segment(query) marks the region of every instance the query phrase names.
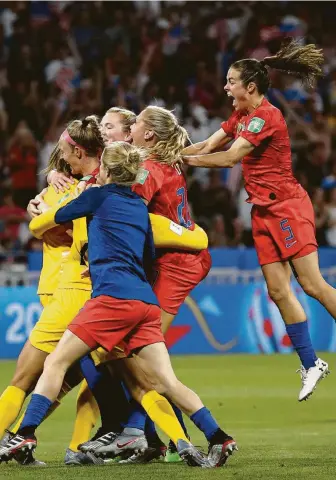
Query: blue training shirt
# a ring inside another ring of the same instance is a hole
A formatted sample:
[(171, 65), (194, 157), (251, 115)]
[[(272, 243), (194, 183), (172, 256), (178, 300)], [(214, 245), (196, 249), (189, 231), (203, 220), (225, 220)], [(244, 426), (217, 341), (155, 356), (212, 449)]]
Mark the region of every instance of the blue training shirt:
[(58, 210), (55, 216), (55, 223), (60, 224), (82, 217), (87, 217), (88, 223), (88, 258), (93, 291), (92, 296), (106, 295), (120, 299), (139, 300), (149, 304), (159, 305), (157, 299), (146, 277), (144, 270), (144, 260), (154, 260), (155, 252), (152, 230), (147, 208), (142, 199), (128, 187), (114, 184), (108, 184), (99, 188), (92, 188), (85, 191), (77, 198)]

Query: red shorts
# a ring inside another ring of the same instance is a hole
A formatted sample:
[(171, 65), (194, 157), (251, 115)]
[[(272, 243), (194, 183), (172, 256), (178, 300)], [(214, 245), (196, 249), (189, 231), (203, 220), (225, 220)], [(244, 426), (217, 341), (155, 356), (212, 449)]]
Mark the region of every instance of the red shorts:
[(315, 234), (314, 210), (308, 194), (303, 197), (290, 199), (265, 207), (254, 205), (252, 209), (252, 231), (260, 266), (272, 263), (302, 257), (317, 250), (317, 244)]
[(154, 267), (153, 280), (152, 284), (153, 290), (157, 297), (161, 308), (165, 311), (171, 314), (176, 315), (180, 307), (193, 288), (195, 288), (207, 275), (211, 267), (211, 257), (208, 250), (203, 250), (199, 255), (195, 256), (190, 255), (182, 263), (157, 263)]
[(158, 306), (149, 304), (136, 300), (131, 300), (119, 299), (105, 295), (101, 295), (87, 301), (84, 306), (70, 324), (67, 328), (83, 341), (92, 349), (102, 346), (105, 350), (110, 351), (116, 346), (120, 344), (125, 349), (127, 354), (136, 349), (147, 345), (159, 342), (164, 342), (164, 338), (161, 330), (161, 311)]

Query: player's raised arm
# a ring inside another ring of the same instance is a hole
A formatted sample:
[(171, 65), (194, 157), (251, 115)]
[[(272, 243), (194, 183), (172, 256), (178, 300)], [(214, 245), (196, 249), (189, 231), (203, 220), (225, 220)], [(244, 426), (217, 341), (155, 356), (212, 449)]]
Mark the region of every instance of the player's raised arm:
[(100, 189), (89, 189), (81, 194), (81, 195), (64, 206), (58, 206), (45, 210), (42, 214), (37, 217), (33, 218), (29, 225), (29, 229), (34, 236), (38, 238), (42, 238), (43, 234), (48, 230), (56, 226), (57, 225), (69, 222), (78, 218), (84, 217), (92, 213), (96, 205)]
[(255, 147), (247, 140), (241, 137), (239, 137), (232, 145), (227, 151), (219, 152), (210, 154), (189, 156), (183, 156), (184, 162), (188, 165), (198, 167), (218, 168), (225, 167), (231, 168), (246, 156), (252, 152)]
[(196, 143), (190, 145), (182, 150), (182, 155), (196, 155), (200, 154), (201, 155), (210, 153), (214, 151), (214, 150), (223, 146), (227, 143), (233, 139), (221, 128), (212, 135), (207, 139), (201, 142)]

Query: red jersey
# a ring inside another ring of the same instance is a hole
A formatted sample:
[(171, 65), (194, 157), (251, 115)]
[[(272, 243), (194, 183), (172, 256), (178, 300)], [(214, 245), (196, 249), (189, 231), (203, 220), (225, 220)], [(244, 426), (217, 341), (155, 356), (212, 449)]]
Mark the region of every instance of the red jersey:
[(307, 193), (293, 176), (292, 167), (290, 141), (287, 126), (281, 111), (271, 104), (265, 97), (261, 104), (251, 113), (236, 111), (232, 114), (228, 121), (222, 123), (221, 127), (228, 136), (235, 138), (242, 137), (255, 146), (254, 150), (242, 159), (243, 173), (246, 190), (249, 196), (247, 202), (264, 206), (292, 198), (300, 198)]
[[(185, 177), (178, 164), (172, 166), (149, 159), (143, 163), (138, 176), (138, 183), (134, 184), (132, 188), (136, 193), (148, 202), (148, 211), (151, 213), (161, 215), (188, 229), (194, 230), (194, 223), (190, 216), (187, 194), (187, 190)], [(190, 253), (183, 253), (164, 249), (160, 249), (160, 258), (164, 252), (165, 261), (177, 260), (181, 260), (186, 256), (194, 256), (200, 252)]]

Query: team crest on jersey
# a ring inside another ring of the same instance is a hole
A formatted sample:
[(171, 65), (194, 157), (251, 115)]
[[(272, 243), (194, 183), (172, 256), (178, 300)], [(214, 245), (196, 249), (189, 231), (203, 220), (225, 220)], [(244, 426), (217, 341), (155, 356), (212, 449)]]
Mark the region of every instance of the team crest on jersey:
[(247, 130), (253, 133), (259, 133), (262, 129), (266, 121), (258, 117), (254, 117), (249, 124)]
[(138, 173), (136, 179), (136, 183), (138, 183), (142, 185), (144, 184), (149, 174), (149, 171), (145, 169), (141, 168)]
[(240, 132), (245, 130), (245, 125), (241, 123), (238, 123), (237, 128), (237, 134), (241, 133)]

